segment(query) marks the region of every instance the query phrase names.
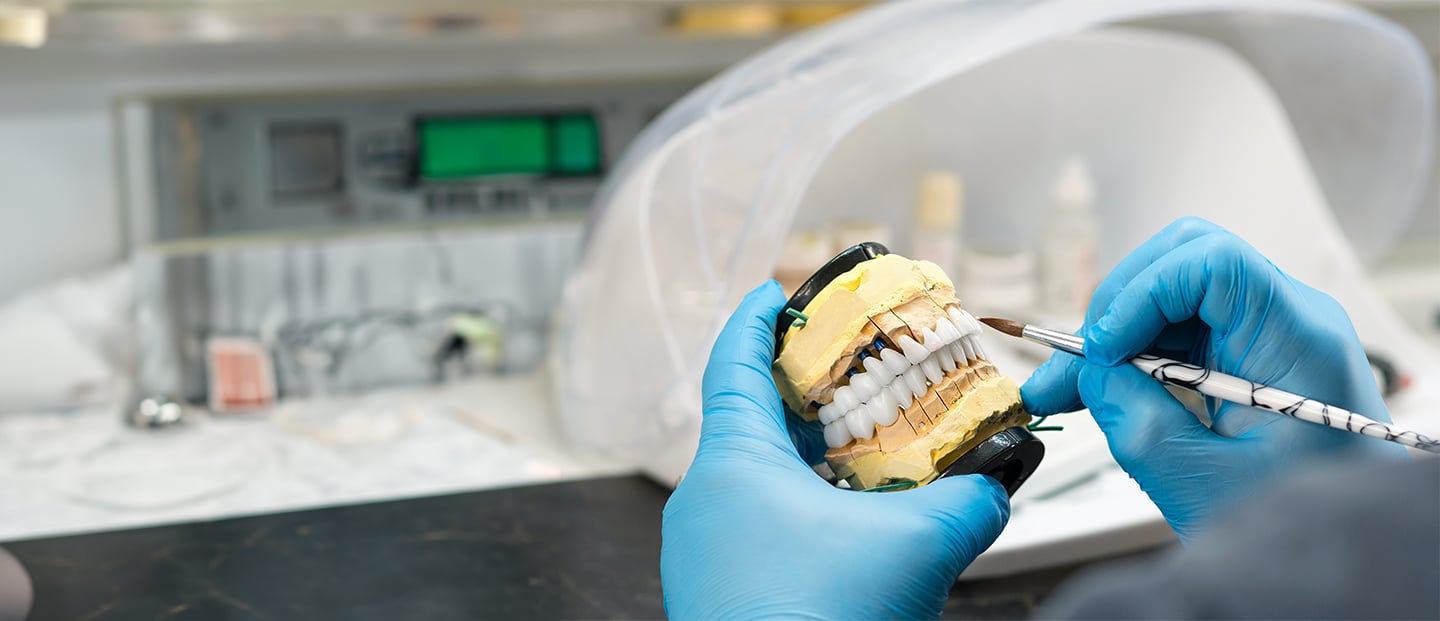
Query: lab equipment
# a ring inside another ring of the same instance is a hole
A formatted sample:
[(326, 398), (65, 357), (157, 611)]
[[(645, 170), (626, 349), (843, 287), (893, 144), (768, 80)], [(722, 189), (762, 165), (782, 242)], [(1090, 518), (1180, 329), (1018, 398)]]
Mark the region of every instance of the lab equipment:
[(417, 161), (420, 178), (429, 181), (472, 179), (502, 175), (558, 176), (600, 174), (603, 159), (597, 119), (591, 112), (541, 115), (458, 115), (438, 117), (421, 117), (416, 120), (416, 139), (419, 145)]
[[(1365, 342), (1404, 362), (1416, 383), (1390, 410), (1400, 424), (1435, 436), (1440, 419), (1440, 357), (1402, 323), (1370, 282), (1362, 261), (1383, 252), (1415, 213), (1434, 151), (1433, 84), (1425, 53), (1404, 31), (1370, 13), (1332, 3), (1246, 0), (1051, 1), (885, 3), (781, 43), (707, 83), (657, 119), (610, 172), (597, 200), (576, 272), (567, 284), (550, 358), (558, 404), (563, 427), (573, 444), (633, 462), (661, 482), (673, 483), (690, 465), (700, 432), (699, 386), (706, 354), (741, 293), (773, 273), (775, 257), (786, 234), (856, 217), (889, 223), (902, 243), (909, 238), (917, 174), (936, 169), (963, 171), (966, 179), (966, 242), (1033, 249), (1050, 211), (1054, 173), (1074, 154), (1082, 154), (1105, 192), (1093, 209), (1105, 240), (1096, 258), (1096, 272), (1105, 273), (1130, 249), (1179, 216), (1199, 213), (1243, 235), (1292, 275), (1334, 295), (1356, 321)], [(1030, 497), (1003, 536), (966, 573), (979, 577), (1138, 549), (1174, 539), (1152, 502), (1114, 465), (1097, 430), (1068, 427), (1047, 443), (1047, 460), (1081, 447), (1072, 468), (1095, 475), (1050, 496)], [(1030, 362), (1017, 354), (1001, 368), (1019, 378)], [(631, 364), (612, 364), (623, 351)]]
[(787, 431), (786, 415), (769, 368), (775, 348), (776, 319), (787, 302), (778, 285), (770, 281), (751, 292), (730, 319), (711, 354), (703, 382), (705, 439), (692, 467), (665, 505), (660, 569), (667, 614), (673, 618), (737, 618), (813, 616), (828, 618), (925, 618), (938, 616), (955, 577), (1000, 533), (1010, 512), (1002, 485), (980, 474), (947, 478), (921, 488), (877, 495), (836, 489), (816, 476), (798, 455)]
[(787, 409), (811, 426), (822, 425), (829, 469), (856, 490), (888, 490), (922, 486), (947, 475), (980, 473), (994, 476), (1013, 494), (1043, 458), (1043, 445), (1024, 428), (1031, 418), (1021, 407), (1018, 385), (997, 371), (980, 344), (978, 322), (960, 306), (948, 277), (933, 263), (906, 259), (871, 241), (845, 250), (816, 272), (787, 302), (777, 321), (774, 378)]
[(129, 233), (135, 245), (269, 232), (360, 230), (381, 226), (471, 222), (584, 213), (609, 164), (640, 129), (643, 122), (695, 84), (701, 76), (627, 81), (609, 85), (561, 80), (532, 84), (479, 84), (441, 88), (384, 88), (358, 94), (352, 90), (134, 97), (121, 102), (134, 182), (152, 199), (139, 205)]
[(373, 310), (346, 315), (285, 322), (276, 329), (273, 338), (277, 355), (284, 368), (299, 368), (301, 378), (293, 379), (288, 390), (291, 395), (321, 396), (344, 392), (346, 375), (383, 350), (387, 341), (401, 341), (415, 366), (410, 366), (411, 380), (441, 382), (456, 370), (462, 375), (469, 370), (472, 354), (480, 370), (495, 372), (507, 371), (508, 335), (514, 340), (523, 339), (525, 330), (523, 313), (513, 305), (500, 301), (440, 305), (420, 310)]
[[(681, 72), (671, 76), (592, 82), (558, 77), (519, 82), (488, 81), (444, 86), (374, 86), (366, 89), (292, 90), (135, 96), (118, 102), (125, 156), (128, 236), (139, 293), (137, 347), (142, 357), (135, 380), (140, 394), (159, 394), (234, 410), (215, 393), (233, 373), (206, 350), (214, 339), (245, 339), (257, 343), (245, 367), (256, 371), (259, 406), (284, 398), (339, 394), (487, 373), (534, 371), (544, 350), (549, 317), (580, 241), (583, 221), (603, 174), (648, 119), (706, 75)], [(455, 352), (466, 342), (441, 325), (463, 310), (475, 310), (504, 325), (505, 342), (480, 344), (473, 362)]]
[[(1297, 419), (1395, 443), (1433, 453), (1440, 453), (1440, 442), (1421, 434), (1289, 392), (1202, 367), (1142, 352), (1129, 360), (1130, 364), (1165, 384), (1186, 388), (1230, 403), (1260, 408)], [(994, 318), (978, 318), (982, 322), (1003, 333), (1035, 342), (1084, 359), (1084, 338), (1059, 331), (1031, 326), (1016, 321)]]

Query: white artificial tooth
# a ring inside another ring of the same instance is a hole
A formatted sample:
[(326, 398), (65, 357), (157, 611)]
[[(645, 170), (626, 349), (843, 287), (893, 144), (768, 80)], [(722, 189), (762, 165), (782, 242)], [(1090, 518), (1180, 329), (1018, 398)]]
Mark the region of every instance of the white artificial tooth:
[(964, 339), (962, 336), (962, 339), (953, 343), (949, 346), (951, 355), (958, 364), (968, 364), (970, 357), (966, 352), (964, 348)]
[(833, 448), (840, 448), (851, 442), (853, 439), (845, 422), (841, 421), (824, 425), (824, 438), (828, 447)]
[(967, 360), (973, 361), (978, 359), (977, 355), (974, 349), (973, 343), (975, 342), (975, 337), (972, 335), (967, 335), (957, 342), (957, 343), (962, 349)]
[(879, 426), (887, 426), (895, 422), (899, 416), (899, 411), (897, 402), (894, 396), (888, 391), (883, 391), (867, 406), (870, 415)]
[(854, 397), (862, 403), (868, 401), (880, 391), (881, 385), (868, 373), (858, 373), (850, 377), (849, 386), (852, 388)]
[(943, 377), (937, 357), (933, 356), (924, 360), (920, 366), (926, 378), (933, 384), (939, 384)]
[(921, 328), (921, 338), (925, 347), (928, 352), (933, 353), (945, 345), (945, 342), (933, 330), (928, 327)]
[(981, 344), (980, 338), (976, 337), (972, 337), (972, 346), (975, 351), (978, 359), (989, 360)]
[(935, 328), (935, 332), (940, 338), (942, 342), (947, 345), (956, 341), (961, 338), (961, 334), (956, 325), (949, 320), (943, 318), (938, 320)]
[(844, 418), (844, 422), (850, 434), (856, 438), (868, 439), (872, 437), (874, 433), (875, 422), (868, 411), (869, 407), (861, 407), (846, 414)]
[(902, 378), (894, 378), (887, 387), (888, 391), (895, 397), (898, 407), (903, 408), (909, 407), (913, 403), (914, 396), (909, 387), (907, 382)]
[(854, 409), (860, 405), (860, 400), (855, 396), (854, 391), (850, 386), (841, 386), (835, 391), (832, 403), (835, 406), (842, 412), (848, 412)]
[(941, 351), (931, 356), (937, 360), (942, 370), (946, 373), (954, 371), (957, 366), (948, 346)]
[(962, 335), (969, 334), (972, 330), (972, 326), (968, 312), (958, 308), (951, 308), (948, 312), (948, 317), (957, 328)]
[(948, 310), (948, 315), (951, 321), (963, 335), (971, 332), (969, 322), (965, 320), (964, 313), (957, 307), (953, 307)]
[(917, 342), (910, 335), (901, 335), (897, 341), (909, 363), (913, 365), (917, 365), (927, 357), (929, 352), (924, 346)]
[(967, 322), (970, 328), (970, 333), (977, 334), (982, 331), (982, 327), (979, 321), (974, 316), (967, 312), (962, 310), (961, 312), (962, 316)]
[(843, 416), (846, 411), (835, 404), (832, 403), (821, 406), (818, 411), (818, 416), (821, 423), (825, 425), (829, 425)]
[(917, 366), (909, 368), (903, 375), (903, 379), (916, 397), (924, 395), (927, 389), (924, 376), (920, 367)]
[(871, 356), (864, 359), (863, 365), (867, 373), (874, 378), (882, 385), (894, 376), (879, 358)]
[(885, 366), (891, 377), (899, 376), (911, 367), (911, 365), (903, 354), (893, 349), (888, 348), (881, 351), (881, 359)]

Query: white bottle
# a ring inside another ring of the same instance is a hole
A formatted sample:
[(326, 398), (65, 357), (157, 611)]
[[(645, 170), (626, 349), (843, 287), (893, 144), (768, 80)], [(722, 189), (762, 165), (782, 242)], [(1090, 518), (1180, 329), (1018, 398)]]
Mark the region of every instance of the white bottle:
[(963, 215), (963, 187), (960, 177), (952, 172), (934, 171), (925, 174), (922, 178), (918, 194), (912, 243), (912, 258), (932, 261), (953, 279), (959, 276), (958, 268), (961, 249), (961, 227)]
[(1041, 303), (1045, 311), (1061, 315), (1084, 314), (1094, 288), (1098, 283), (1095, 277), (1095, 258), (1099, 234), (1098, 226), (1093, 209), (1095, 190), (1094, 182), (1083, 160), (1072, 157), (1062, 168), (1053, 188), (1053, 211), (1045, 227), (1040, 252), (1041, 258)]

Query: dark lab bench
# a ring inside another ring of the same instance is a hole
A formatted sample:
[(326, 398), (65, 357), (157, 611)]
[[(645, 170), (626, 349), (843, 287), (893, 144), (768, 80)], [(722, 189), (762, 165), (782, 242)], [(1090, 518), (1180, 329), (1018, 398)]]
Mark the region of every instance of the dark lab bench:
[[(669, 491), (639, 476), (627, 476), (111, 532), (4, 543), (29, 569), (37, 591), (32, 620), (188, 619), (205, 620), (278, 619), (412, 620), (658, 618), (663, 617), (659, 565), (661, 511)], [(1073, 567), (957, 585), (945, 614), (957, 618), (1023, 618)]]

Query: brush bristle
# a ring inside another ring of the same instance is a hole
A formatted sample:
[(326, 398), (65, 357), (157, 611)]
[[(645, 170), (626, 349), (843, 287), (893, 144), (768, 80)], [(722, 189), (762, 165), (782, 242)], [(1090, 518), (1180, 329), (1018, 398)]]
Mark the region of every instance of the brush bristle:
[(1023, 332), (1026, 325), (1016, 321), (1005, 319), (984, 317), (977, 320), (1001, 332), (1014, 337), (1022, 337)]

